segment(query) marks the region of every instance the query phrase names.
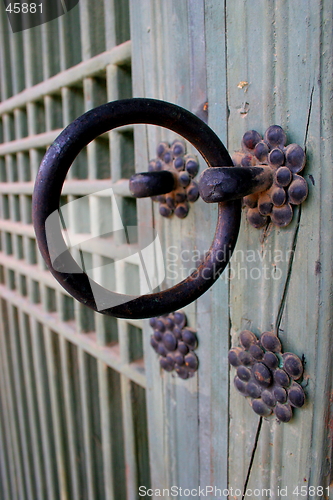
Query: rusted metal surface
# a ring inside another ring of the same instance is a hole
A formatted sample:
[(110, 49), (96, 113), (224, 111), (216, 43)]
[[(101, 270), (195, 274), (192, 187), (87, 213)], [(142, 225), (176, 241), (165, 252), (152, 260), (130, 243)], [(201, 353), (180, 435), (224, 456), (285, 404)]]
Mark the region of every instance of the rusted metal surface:
[[(165, 291), (131, 298), (119, 305), (119, 295), (94, 283), (94, 290), (105, 297), (105, 302), (118, 304), (104, 309), (97, 308), (90, 280), (71, 256), (62, 237), (60, 222), (52, 233), (46, 237), (45, 223), (49, 216), (59, 210), (59, 201), (64, 180), (71, 165), (84, 146), (100, 135), (119, 126), (138, 123), (147, 123), (165, 127), (179, 134), (193, 144), (206, 161), (209, 167), (232, 166), (232, 161), (227, 151), (217, 136), (203, 121), (183, 108), (169, 103), (152, 99), (135, 98), (116, 101), (97, 107), (78, 118), (63, 131), (48, 150), (41, 164), (36, 181), (33, 198), (33, 222), (40, 251), (52, 274), (72, 296), (87, 306), (104, 314), (124, 318), (145, 318), (165, 314), (181, 308), (195, 300), (212, 286), (226, 267), (235, 246), (239, 230), (241, 210), (240, 201), (233, 201), (219, 204), (218, 219), (214, 239), (209, 251), (195, 272), (177, 285)], [(65, 265), (69, 265), (75, 271), (68, 273), (55, 270), (52, 265), (52, 253), (61, 255)]]
[(130, 190), (133, 196), (137, 198), (150, 197), (158, 195), (162, 195), (168, 193), (174, 189), (176, 182), (174, 176), (171, 172), (167, 171), (161, 171), (159, 172), (146, 172), (133, 175), (130, 180), (129, 184)]
[(203, 200), (208, 203), (212, 203), (228, 201), (238, 199), (251, 194), (261, 192), (269, 188), (273, 182), (273, 174), (271, 169), (266, 166), (259, 166), (257, 167), (237, 167), (231, 168), (220, 167), (213, 169), (206, 169), (202, 174), (199, 181), (199, 193)]

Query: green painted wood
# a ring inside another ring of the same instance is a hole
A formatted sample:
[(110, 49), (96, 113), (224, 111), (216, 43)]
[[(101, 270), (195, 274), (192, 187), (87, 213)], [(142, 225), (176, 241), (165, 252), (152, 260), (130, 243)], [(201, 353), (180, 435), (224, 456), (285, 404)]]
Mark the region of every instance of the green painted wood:
[[(140, 482), (157, 488), (210, 486), (240, 488), (242, 498), (244, 488), (272, 488), (271, 498), (278, 498), (278, 487), (288, 488), (290, 498), (295, 485), (328, 485), (331, 481), (331, 400), (332, 384), (330, 333), (331, 328), (332, 234), (331, 103), (332, 5), (328, 0), (262, 0), (217, 2), (213, 0), (131, 0), (130, 9), (133, 62), (133, 94), (176, 102), (205, 118), (208, 102), (208, 122), (232, 151), (238, 148), (243, 132), (252, 127), (262, 132), (275, 121), (286, 128), (289, 140), (306, 146), (309, 160), (305, 172), (310, 188), (309, 200), (295, 214), (293, 223), (283, 231), (271, 227), (265, 232), (254, 230), (243, 219), (239, 239), (230, 270), (199, 300), (185, 309), (191, 326), (198, 329), (200, 369), (190, 382), (160, 371), (158, 361), (148, 342), (151, 332), (147, 322), (106, 321), (77, 305), (70, 312), (64, 302), (69, 300), (45, 275), (45, 268), (34, 244), (30, 213), (31, 187), (22, 183), (34, 180), (42, 155), (54, 133), (84, 111), (101, 102), (131, 95), (130, 44), (117, 45), (129, 39), (128, 2), (104, 0), (92, 11), (88, 0), (84, 0), (67, 15), (45, 26), (8, 38), (3, 11), (0, 22), (1, 105), (3, 137), (2, 180), (8, 183), (8, 191), (2, 184), (0, 197), (1, 219), (1, 294), (10, 320), (1, 319), (1, 357), (0, 434), (4, 445), (0, 452), (0, 493), (6, 498), (66, 498), (136, 498)], [(308, 402), (289, 425), (278, 425), (273, 418), (261, 421), (231, 384), (235, 372), (227, 367), (227, 351), (242, 328), (277, 330), (285, 348), (305, 357)], [(109, 139), (95, 142), (71, 171), (71, 178), (91, 179), (91, 185), (106, 174), (115, 182), (133, 172), (133, 143), (135, 150), (135, 171), (145, 171), (159, 141), (175, 139), (174, 133), (142, 124), (133, 130), (111, 132)], [(157, 205), (146, 199), (137, 202), (140, 247), (151, 241), (152, 228), (157, 229), (164, 251), (204, 253), (210, 245), (216, 221), (216, 207), (197, 201), (186, 220), (160, 218)], [(123, 293), (138, 279), (138, 262), (134, 259), (117, 265), (115, 276), (99, 276)], [(86, 260), (102, 267), (106, 258), (120, 257), (123, 247), (120, 239), (109, 252), (109, 240), (82, 247)], [(86, 219), (96, 232), (100, 211), (105, 210), (107, 200), (94, 197), (85, 206)], [(124, 199), (125, 191), (116, 191), (123, 216), (135, 217), (134, 200)], [(255, 267), (262, 273), (266, 266), (274, 271), (270, 279), (245, 279)], [(73, 213), (70, 224), (74, 233), (84, 226)], [(283, 262), (271, 262), (275, 250), (282, 252)], [(185, 275), (193, 262), (178, 262)], [(162, 289), (181, 279), (168, 276)], [(44, 80), (67, 67), (72, 69), (48, 81)], [(68, 202), (84, 192), (69, 191)], [(230, 279), (239, 265), (242, 270), (239, 278)], [(257, 256), (253, 263), (246, 260), (250, 250)], [(43, 58), (34, 57), (38, 47), (43, 47)], [(57, 46), (59, 58), (49, 58)], [(31, 89), (7, 100), (25, 87)], [(247, 81), (249, 85), (239, 89), (239, 81)], [(15, 148), (7, 143), (19, 138)], [(145, 363), (141, 358), (141, 334)], [(29, 133), (32, 142), (23, 142)], [(73, 69), (83, 58), (84, 64)]]
[[(150, 453), (151, 479), (153, 488), (169, 488), (173, 484), (185, 487), (198, 484), (199, 478), (198, 428), (197, 405), (197, 378), (187, 381), (183, 381), (160, 371), (157, 357), (149, 345), (150, 327), (145, 321), (144, 335), (145, 358), (147, 374), (147, 395)], [(145, 3), (131, 2), (134, 95), (159, 98), (190, 107), (190, 74), (188, 65), (183, 63), (189, 59), (188, 11), (186, 2), (149, 2)], [(155, 227), (165, 249), (175, 247), (179, 253), (183, 249), (191, 250), (191, 240), (194, 233), (194, 215), (190, 215), (186, 221), (174, 220), (161, 220), (156, 205), (152, 207), (150, 200), (139, 201), (138, 205), (141, 245), (149, 238), (151, 227)], [(176, 137), (166, 130), (162, 131), (153, 127), (138, 127), (136, 131), (136, 171), (146, 170), (149, 159), (155, 156), (158, 142), (162, 140), (172, 140)], [(194, 308), (193, 305), (186, 310), (191, 325), (195, 326)], [(167, 277), (162, 286), (167, 287), (176, 282)], [(143, 151), (139, 144), (147, 143), (147, 150)], [(177, 50), (181, 46), (185, 51)], [(169, 19), (171, 24), (164, 21)]]
[[(200, 472), (196, 477), (194, 461), (185, 465), (188, 482), (195, 486), (199, 476), (201, 484), (238, 488), (242, 497), (244, 488), (272, 488), (272, 498), (278, 498), (278, 488), (286, 487), (289, 492), (298, 484), (325, 485), (330, 483), (329, 440), (329, 394), (332, 378), (330, 370), (325, 371), (331, 352), (328, 342), (329, 335), (330, 239), (329, 218), (323, 214), (323, 195), (329, 214), (331, 180), (329, 170), (331, 122), (327, 122), (328, 104), (323, 103), (328, 89), (328, 57), (331, 47), (331, 5), (317, 2), (228, 2), (224, 3), (192, 1), (177, 5), (170, 0), (161, 5), (157, 2), (131, 3), (132, 22), (134, 95), (163, 98), (197, 111), (200, 103), (207, 99), (209, 123), (228, 144), (229, 151), (238, 150), (244, 131), (253, 128), (262, 133), (274, 122), (286, 128), (289, 142), (297, 142), (307, 148), (308, 160), (305, 176), (310, 186), (310, 197), (301, 209), (296, 209), (293, 223), (282, 231), (270, 226), (266, 232), (254, 230), (243, 219), (236, 251), (231, 263), (230, 278), (236, 271), (236, 278), (220, 280), (208, 294), (197, 301), (195, 310), (189, 308), (190, 320), (198, 325), (200, 366), (197, 387), (199, 426), (190, 420), (191, 406), (185, 409), (179, 399), (177, 381), (163, 381), (169, 377), (160, 373), (149, 344), (150, 329), (146, 327), (145, 353), (148, 377), (148, 412), (150, 427), (152, 482), (157, 487), (170, 486), (172, 480), (181, 479), (178, 468), (183, 458), (172, 445), (177, 439), (186, 449), (188, 435), (179, 431), (178, 422), (182, 417), (199, 440), (198, 460)], [(285, 349), (305, 356), (308, 402), (289, 425), (278, 425), (273, 418), (261, 421), (233, 387), (234, 371), (228, 372), (227, 357), (229, 342), (235, 345), (239, 331), (250, 327), (257, 333), (272, 329), (278, 332)], [(181, 249), (190, 248), (188, 238), (200, 248), (199, 228), (207, 242), (214, 226), (215, 207), (203, 207), (198, 203), (184, 225), (176, 220), (162, 221), (149, 200), (140, 200), (139, 211), (141, 241), (145, 241), (152, 223), (163, 236), (164, 251), (171, 243)], [(136, 171), (142, 171), (160, 139), (171, 135), (143, 127), (136, 133), (140, 144), (147, 143), (147, 149), (136, 147)], [(251, 278), (250, 271), (258, 267), (259, 279)], [(321, 381), (323, 392), (314, 387), (316, 378)], [(164, 30), (163, 19), (171, 20), (168, 30)], [(173, 399), (174, 409), (170, 414), (168, 398)], [(249, 85), (239, 89), (240, 81), (247, 81)], [(319, 364), (320, 355), (327, 360), (323, 365)], [(310, 185), (310, 173), (315, 180), (315, 186)], [(265, 268), (269, 271), (269, 279), (265, 278)], [(250, 251), (256, 260), (250, 262)], [(182, 30), (178, 25), (181, 16)]]
[[(227, 484), (227, 449), (228, 419), (226, 394), (228, 389), (228, 377), (216, 371), (221, 349), (226, 359), (228, 347), (228, 284), (220, 282), (214, 290), (186, 309), (191, 326), (198, 326), (200, 367), (198, 377), (185, 382), (160, 371), (156, 357), (149, 344), (150, 328), (146, 326), (145, 354), (148, 390), (147, 394), (152, 482), (153, 488), (169, 488), (173, 484), (183, 487), (195, 488), (200, 484)], [(199, 2), (166, 2), (142, 6), (132, 1), (132, 31), (134, 95), (161, 98), (177, 103), (204, 116), (203, 108), (209, 92), (213, 101), (224, 92), (225, 68), (216, 74), (205, 60), (208, 55), (212, 64), (213, 53), (207, 51), (205, 36), (212, 51), (218, 47), (224, 54), (225, 48), (224, 32), (220, 35), (220, 23), (224, 24), (224, 13), (213, 2), (206, 4)], [(159, 216), (157, 208), (148, 200), (141, 200), (138, 206), (141, 242), (145, 241), (153, 224), (163, 239), (163, 248), (180, 254), (185, 250), (192, 257), (195, 250), (202, 254), (207, 251), (214, 233), (216, 221), (216, 209), (198, 201), (184, 221), (180, 221), (175, 218), (164, 220)], [(136, 170), (141, 171), (145, 169), (150, 158), (154, 157), (157, 144), (162, 139), (175, 139), (171, 133), (147, 127), (147, 134), (142, 128), (137, 131)], [(226, 106), (214, 103), (209, 123), (226, 139)], [(172, 283), (179, 282), (182, 271), (186, 275), (194, 264), (194, 259), (184, 263), (178, 260), (178, 275)], [(210, 334), (217, 329), (217, 324), (225, 329), (225, 336)], [(206, 69), (213, 77), (207, 92)], [(147, 142), (147, 151), (143, 151), (141, 144)], [(162, 19), (170, 19), (171, 26), (164, 23)], [(219, 34), (219, 45), (213, 38)], [(222, 309), (220, 303), (222, 293), (224, 301)], [(169, 278), (164, 286), (172, 284)], [(206, 167), (201, 161), (201, 170)], [(225, 392), (220, 391), (221, 386), (225, 388)], [(216, 81), (220, 86), (217, 90)]]
[[(303, 410), (296, 410), (293, 420), (287, 425), (277, 425), (272, 417), (263, 421), (258, 433), (258, 419), (231, 385), (230, 390), (231, 417), (229, 458), (230, 462), (229, 480), (232, 487), (271, 488), (273, 499), (278, 497), (278, 488), (287, 488), (289, 496), (297, 485), (327, 486), (330, 482), (330, 466), (327, 458), (330, 454), (330, 431), (327, 424), (330, 411), (329, 393), (332, 381), (329, 363), (320, 361), (322, 355), (329, 356), (330, 316), (329, 293), (331, 274), (329, 262), (331, 253), (327, 214), (331, 201), (326, 194), (332, 184), (328, 157), (323, 154), (322, 145), (331, 134), (330, 127), (322, 124), (326, 106), (327, 78), (322, 59), (333, 43), (323, 26), (331, 22), (330, 6), (321, 7), (320, 2), (246, 2), (244, 16), (239, 16), (239, 9), (244, 6), (244, 2), (227, 2), (229, 119), (229, 150), (236, 149), (243, 131), (253, 128), (262, 133), (272, 123), (279, 123), (286, 129), (289, 142), (296, 142), (306, 147), (308, 158), (305, 174), (311, 194), (299, 213), (296, 209), (293, 223), (283, 231), (272, 227), (265, 234), (251, 228), (243, 221), (233, 266), (241, 265), (244, 269), (241, 279), (231, 281), (231, 334), (234, 344), (241, 329), (251, 327), (256, 331), (276, 329), (285, 350), (306, 357), (305, 383), (308, 400)], [(272, 269), (274, 262), (269, 252), (282, 250), (283, 262), (275, 263), (281, 271), (281, 279), (245, 279), (245, 272), (250, 273), (252, 267)], [(242, 262), (243, 250), (261, 251), (254, 263)], [(323, 261), (327, 266), (316, 274), (316, 261)], [(236, 87), (240, 81), (250, 82), (245, 91)], [(245, 116), (240, 113), (244, 102), (248, 103), (248, 112)], [(310, 173), (316, 181), (314, 187), (310, 180)], [(259, 22), (255, 22), (259, 10), (261, 14)], [(289, 253), (295, 249), (294, 257)]]
[[(197, 301), (198, 306), (197, 315), (200, 344), (198, 351), (200, 362), (199, 380), (200, 456), (200, 485), (217, 487), (222, 489), (227, 488), (228, 470), (228, 372), (225, 368), (227, 354), (229, 346), (228, 332), (229, 324), (229, 287), (226, 271), (213, 287)], [(204, 8), (205, 44), (207, 83), (208, 123), (226, 145), (227, 140), (226, 73), (226, 48), (225, 13), (218, 1), (205, 1)], [(197, 219), (197, 228), (208, 227), (205, 231), (205, 252), (213, 238), (217, 217), (217, 207), (203, 204), (195, 207)], [(206, 168), (204, 163), (201, 168)]]

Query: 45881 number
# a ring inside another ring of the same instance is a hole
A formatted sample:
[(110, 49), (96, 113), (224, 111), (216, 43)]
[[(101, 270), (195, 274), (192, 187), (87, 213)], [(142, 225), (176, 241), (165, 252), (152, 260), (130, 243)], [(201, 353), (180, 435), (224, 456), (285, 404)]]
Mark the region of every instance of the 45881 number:
[(293, 491), (293, 495), (303, 497), (322, 497), (325, 492), (328, 497), (329, 495), (329, 487), (323, 488), (325, 487), (320, 486), (314, 487), (316, 486), (309, 486), (304, 485), (300, 486), (297, 486)]
[(13, 8), (11, 2), (6, 8), (6, 12), (19, 14), (20, 13), (24, 14), (27, 13), (33, 14), (38, 12), (42, 13), (42, 3), (38, 4), (34, 3), (22, 3), (15, 2), (17, 3), (13, 3)]

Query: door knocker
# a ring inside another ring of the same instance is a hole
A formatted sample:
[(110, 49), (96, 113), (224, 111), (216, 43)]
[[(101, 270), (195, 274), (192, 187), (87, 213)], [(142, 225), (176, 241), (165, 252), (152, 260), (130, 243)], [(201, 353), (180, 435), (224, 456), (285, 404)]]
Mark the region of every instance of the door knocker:
[[(256, 131), (247, 132), (242, 139), (243, 152), (238, 154), (234, 162), (218, 137), (201, 119), (183, 108), (173, 104), (153, 99), (133, 98), (108, 103), (88, 111), (66, 127), (46, 152), (38, 172), (33, 195), (33, 222), (40, 251), (51, 273), (72, 296), (92, 309), (106, 315), (136, 319), (160, 316), (179, 310), (195, 300), (208, 290), (219, 277), (227, 265), (234, 249), (239, 231), (241, 212), (241, 197), (248, 208), (248, 219), (256, 228), (266, 224), (269, 215), (275, 225), (283, 226), (290, 222), (292, 214), (291, 204), (301, 203), (307, 195), (307, 184), (299, 174), (305, 164), (305, 154), (301, 147), (294, 144), (285, 147), (285, 134), (279, 126), (271, 126), (266, 132), (263, 140)], [(194, 180), (198, 170), (198, 163), (194, 157), (186, 157), (183, 143), (178, 140), (171, 145), (165, 143), (159, 146), (157, 159), (150, 166), (150, 171), (133, 175), (130, 181), (130, 189), (136, 198), (151, 196), (159, 201), (162, 215), (170, 216), (173, 211), (182, 218), (187, 215), (190, 202), (200, 196), (206, 203), (218, 203), (218, 218), (214, 239), (202, 262), (192, 274), (178, 284), (166, 290), (139, 296), (125, 296), (105, 289), (90, 278), (71, 256), (62, 235), (59, 211), (59, 203), (62, 187), (68, 171), (76, 157), (84, 147), (101, 134), (121, 126), (139, 123), (153, 124), (167, 128), (189, 141), (203, 157), (209, 167), (202, 174), (197, 184)], [(97, 294), (100, 300), (97, 306), (95, 298)]]

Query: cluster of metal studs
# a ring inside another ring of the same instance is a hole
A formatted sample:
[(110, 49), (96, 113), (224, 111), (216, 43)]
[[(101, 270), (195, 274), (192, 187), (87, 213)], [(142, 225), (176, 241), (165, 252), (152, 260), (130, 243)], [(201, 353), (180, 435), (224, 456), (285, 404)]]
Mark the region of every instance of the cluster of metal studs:
[(263, 139), (257, 131), (251, 130), (245, 133), (242, 140), (242, 152), (236, 153), (233, 159), (235, 165), (240, 166), (268, 165), (273, 170), (274, 178), (273, 185), (266, 191), (245, 196), (243, 200), (248, 209), (247, 214), (247, 219), (252, 226), (259, 228), (266, 226), (270, 218), (273, 224), (280, 227), (288, 226), (293, 217), (292, 205), (299, 205), (305, 200), (308, 194), (308, 186), (305, 180), (299, 173), (304, 167), (306, 159), (304, 150), (298, 144), (290, 144), (286, 146), (286, 134), (280, 126), (272, 125), (266, 131)]
[(195, 202), (199, 196), (198, 184), (193, 179), (197, 174), (199, 169), (199, 165), (197, 160), (194, 156), (186, 155), (186, 146), (184, 142), (176, 139), (170, 146), (168, 142), (161, 142), (157, 148), (157, 158), (149, 162), (149, 171), (154, 171), (169, 170), (174, 174), (176, 181), (176, 187), (174, 191), (166, 194), (152, 197), (153, 200), (160, 203), (159, 210), (160, 214), (165, 217), (170, 217), (173, 213), (180, 218), (185, 218), (189, 212), (189, 202)]
[(273, 412), (280, 422), (288, 422), (292, 416), (292, 407), (301, 408), (305, 401), (304, 392), (300, 384), (296, 382), (303, 374), (303, 363), (297, 355), (288, 352), (281, 354), (281, 342), (273, 332), (264, 332), (259, 339), (249, 330), (245, 330), (240, 333), (239, 339), (241, 346), (233, 348), (228, 352), (229, 363), (237, 369), (237, 374), (234, 379), (235, 387), (245, 396), (251, 398), (251, 405), (254, 411), (260, 416), (267, 417)]
[(159, 361), (162, 368), (169, 372), (175, 370), (180, 378), (185, 379), (191, 377), (198, 368), (198, 359), (196, 355), (193, 351), (197, 348), (197, 337), (195, 331), (187, 326), (187, 319), (185, 313), (178, 311), (163, 316), (151, 318), (149, 322), (154, 331), (150, 341), (153, 348), (160, 356)]

